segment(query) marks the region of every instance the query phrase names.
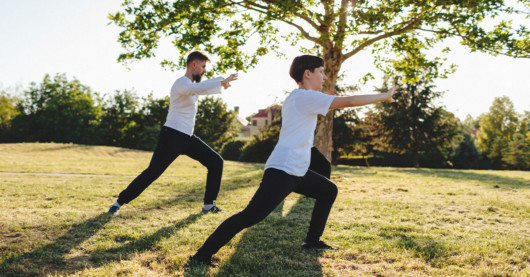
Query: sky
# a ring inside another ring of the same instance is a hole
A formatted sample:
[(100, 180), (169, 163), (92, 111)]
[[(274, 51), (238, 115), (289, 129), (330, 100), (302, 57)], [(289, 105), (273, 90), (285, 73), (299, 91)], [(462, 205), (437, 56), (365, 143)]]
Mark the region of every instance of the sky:
[[(126, 66), (117, 62), (118, 55), (123, 52), (117, 40), (120, 29), (109, 23), (108, 14), (118, 11), (122, 1), (94, 0), (0, 0), (0, 90), (19, 93), (28, 88), (31, 82), (40, 83), (46, 74), (52, 75), (65, 73), (69, 80), (75, 78), (95, 91), (104, 94), (110, 94), (117, 90), (132, 89), (141, 97), (152, 93), (157, 99), (168, 95), (174, 80), (183, 75), (183, 70), (171, 71), (160, 66), (161, 57), (174, 57), (175, 61), (181, 54), (168, 44), (162, 44), (157, 52), (158, 56), (152, 59), (134, 62)], [(447, 57), (449, 62), (458, 65), (457, 71), (446, 79), (435, 81), (436, 88), (446, 94), (437, 102), (462, 120), (469, 114), (475, 118), (488, 111), (495, 97), (505, 95), (512, 100), (517, 112), (530, 111), (530, 59), (518, 59), (502, 56), (493, 57), (482, 53), (473, 53), (454, 42), (449, 42), (453, 51)], [(285, 97), (285, 92), (297, 87), (288, 74), (291, 58), (301, 54), (296, 47), (281, 48), (289, 59), (281, 59), (269, 54), (254, 68), (245, 73), (239, 72), (239, 80), (233, 82), (231, 87), (220, 96), (231, 109), (235, 106), (240, 106), (240, 116), (246, 117), (274, 103), (281, 103)], [(377, 78), (362, 87), (359, 93), (374, 93), (374, 87), (381, 84), (382, 74), (375, 69), (370, 52), (366, 51), (349, 59), (343, 65), (342, 70), (346, 75), (345, 84), (359, 85), (359, 79), (369, 71)]]

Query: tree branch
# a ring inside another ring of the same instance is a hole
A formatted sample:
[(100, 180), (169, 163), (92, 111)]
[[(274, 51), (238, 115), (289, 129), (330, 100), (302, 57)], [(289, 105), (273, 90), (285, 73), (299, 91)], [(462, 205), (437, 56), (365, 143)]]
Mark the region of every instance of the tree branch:
[[(314, 15), (314, 13), (304, 9), (302, 13), (297, 13), (297, 16), (305, 21), (318, 31), (320, 27), (319, 25), (314, 22), (312, 19), (303, 13), (306, 12), (312, 16), (316, 17), (319, 22), (319, 23), (323, 24), (324, 22), (320, 19)], [(266, 10), (268, 10), (269, 7), (261, 5), (253, 1), (245, 0), (244, 2), (250, 5)], [(264, 0), (266, 3), (273, 4), (276, 2), (274, 1), (268, 0)]]
[(385, 39), (389, 37), (405, 33), (413, 29), (414, 26), (421, 21), (421, 17), (418, 17), (408, 22), (411, 22), (404, 27), (404, 28), (396, 30), (392, 32), (384, 34), (366, 41), (348, 53), (344, 55), (342, 60), (344, 61), (359, 52), (366, 47), (380, 40)]
[(347, 18), (348, 14), (348, 10), (347, 6), (349, 2), (349, 0), (342, 0), (341, 3), (339, 19), (339, 22), (337, 28), (337, 34), (339, 35), (344, 34), (346, 23)]
[[(303, 37), (320, 45), (322, 45), (322, 42), (316, 38), (311, 36), (307, 31), (305, 31), (303, 27), (288, 20), (276, 17), (270, 16), (272, 15), (267, 15), (276, 20), (283, 22), (292, 26), (298, 29), (302, 35)], [(263, 14), (267, 14), (267, 12), (259, 9), (259, 8), (266, 9), (268, 8), (265, 6), (260, 5), (250, 1), (246, 1), (244, 2), (251, 5), (249, 6), (242, 5), (240, 2), (235, 2), (233, 3), (237, 5)]]
[(327, 20), (332, 16), (333, 12), (332, 2), (330, 6), (329, 0), (323, 0), (322, 3), (324, 7), (325, 13), (324, 24), (323, 25), (331, 26), (333, 24), (326, 23), (326, 20)]
[(306, 9), (306, 10), (304, 11), (308, 13), (310, 17), (316, 18), (319, 24), (324, 25), (325, 25), (325, 22), (318, 16), (313, 12), (311, 11)]
[[(317, 30), (319, 30), (320, 26), (311, 20), (307, 15), (302, 14), (298, 14), (296, 15), (300, 17), (300, 18), (304, 20), (312, 26)], [(320, 23), (320, 20), (319, 21)]]

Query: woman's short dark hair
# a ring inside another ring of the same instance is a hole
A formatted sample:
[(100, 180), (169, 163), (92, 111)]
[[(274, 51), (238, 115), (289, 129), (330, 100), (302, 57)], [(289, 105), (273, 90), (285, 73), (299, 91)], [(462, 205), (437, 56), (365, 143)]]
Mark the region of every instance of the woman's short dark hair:
[(314, 73), (314, 69), (319, 67), (324, 66), (324, 60), (318, 56), (308, 55), (302, 55), (296, 57), (293, 61), (291, 65), (289, 74), (297, 83), (301, 83), (303, 79), (303, 75), (305, 70), (309, 70)]
[(199, 51), (194, 51), (189, 54), (187, 58), (187, 65), (188, 65), (194, 61), (196, 60), (205, 61), (210, 61), (208, 57), (203, 53)]

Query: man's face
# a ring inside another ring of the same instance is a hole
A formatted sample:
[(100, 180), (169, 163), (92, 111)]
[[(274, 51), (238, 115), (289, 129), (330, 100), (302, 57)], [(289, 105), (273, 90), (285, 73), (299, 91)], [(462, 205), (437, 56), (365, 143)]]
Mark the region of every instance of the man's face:
[(321, 90), (326, 80), (328, 79), (324, 72), (324, 68), (322, 65), (321, 67), (315, 68), (312, 73), (309, 69), (305, 72), (308, 73), (306, 80), (308, 82), (310, 89), (317, 91)]
[(206, 71), (206, 65), (207, 61), (196, 60), (192, 62), (193, 64), (193, 73), (192, 71), (193, 81), (197, 83), (199, 83), (200, 82), (202, 77)]

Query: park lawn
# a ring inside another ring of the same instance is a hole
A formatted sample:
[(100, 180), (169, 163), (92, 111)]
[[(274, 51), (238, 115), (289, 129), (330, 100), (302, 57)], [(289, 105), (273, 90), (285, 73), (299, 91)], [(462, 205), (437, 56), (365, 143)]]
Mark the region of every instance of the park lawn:
[(333, 168), (332, 179), (339, 187), (339, 193), (323, 237), (325, 241), (341, 249), (334, 252), (303, 251), (300, 246), (308, 226), (313, 200), (292, 194), (264, 221), (240, 233), (215, 256), (222, 265), (218, 268), (197, 267), (190, 270), (185, 265), (186, 261), (223, 220), (244, 208), (257, 188), (263, 173), (263, 165), (226, 161), (221, 191), (217, 203), (224, 211), (219, 214), (202, 214), (201, 210), (206, 170), (198, 163), (186, 157), (179, 157), (162, 176), (138, 198), (122, 208), (118, 216), (110, 217), (105, 213), (119, 193), (149, 162), (152, 153), (112, 147), (46, 143), (27, 143), (23, 144), (0, 144), (0, 276), (287, 276), (530, 276), (530, 172), (514, 171), (443, 170), (398, 168), (366, 168), (341, 166)]

